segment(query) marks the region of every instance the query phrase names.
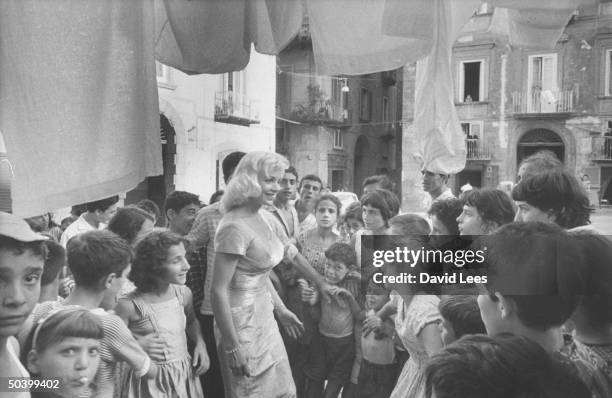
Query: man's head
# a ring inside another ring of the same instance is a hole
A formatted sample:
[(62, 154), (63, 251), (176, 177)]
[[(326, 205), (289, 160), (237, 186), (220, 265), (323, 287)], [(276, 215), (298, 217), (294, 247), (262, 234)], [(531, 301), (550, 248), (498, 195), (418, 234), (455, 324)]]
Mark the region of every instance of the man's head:
[(485, 250), (485, 263), (487, 267), (488, 280), (478, 299), (481, 315), (489, 335), (494, 335), (505, 332), (524, 334), (525, 330), (541, 332), (561, 326), (573, 313), (584, 290), (586, 274), (584, 259), (579, 247), (569, 235), (554, 224), (536, 223), (512, 223), (503, 226), (491, 235), (483, 236), (476, 242), (475, 246)]
[(236, 151), (229, 154), (223, 159), (222, 163), (222, 167), (224, 182), (227, 184), (231, 178), (232, 175), (235, 169), (242, 158), (247, 153)]
[(68, 265), (75, 279), (76, 287), (95, 293), (104, 292), (104, 297), (100, 305), (104, 309), (110, 310), (114, 308), (117, 302), (117, 297), (130, 269), (132, 258), (132, 250), (126, 241), (110, 231), (104, 230), (97, 230), (83, 233), (75, 236), (67, 244), (67, 255)]
[(390, 219), (398, 214), (400, 205), (399, 200), (395, 194), (387, 190), (378, 189), (370, 193), (363, 195), (360, 200), (362, 207), (362, 216), (365, 228), (369, 230), (378, 230), (382, 228), (386, 228)]
[(318, 176), (311, 174), (304, 176), (300, 182), (299, 187), (300, 200), (309, 203), (314, 204), (317, 198), (321, 195), (322, 185), (323, 185), (321, 180)]
[(589, 224), (591, 209), (588, 197), (580, 183), (574, 176), (565, 171), (549, 171), (526, 177), (512, 189), (512, 197), (516, 202), (518, 209), (515, 220), (524, 222), (530, 221), (553, 222), (564, 228), (568, 229)]
[(462, 212), (463, 208), (463, 201), (455, 198), (448, 198), (450, 199), (441, 200), (433, 202), (428, 212), (432, 221), (432, 230), (431, 234), (435, 236), (440, 235), (459, 235), (459, 232), (457, 219)]
[(459, 231), (461, 235), (475, 235), (488, 234), (502, 225), (512, 222), (515, 215), (514, 207), (510, 198), (502, 190), (485, 188), (472, 190), (466, 193), (464, 199), (464, 204), (462, 212), (457, 219)]
[(429, 193), (432, 198), (436, 198), (446, 189), (446, 185), (448, 181), (449, 176), (445, 174), (436, 173), (425, 169), (422, 171), (423, 181), (422, 185), (425, 192)]
[(8, 213), (0, 212), (0, 339), (17, 334), (30, 313), (39, 299), (41, 282), (47, 250), (43, 243), (47, 238), (32, 231), (26, 222), (18, 217)]
[(388, 176), (383, 174), (384, 175), (376, 175), (368, 177), (363, 181), (362, 186), (362, 193), (365, 194), (369, 193), (377, 189), (385, 189), (393, 192), (394, 188), (394, 183), (390, 180)]
[(517, 183), (530, 176), (553, 171), (563, 171), (563, 165), (554, 153), (548, 150), (543, 150), (529, 156), (521, 161), (517, 174)]
[(296, 196), (297, 188), (298, 174), (294, 167), (291, 166), (285, 170), (283, 176), (279, 182), (281, 189), (276, 196), (276, 201), (283, 204), (287, 203), (289, 200), (293, 200)]
[(160, 209), (156, 203), (149, 199), (144, 199), (140, 201), (139, 201), (135, 206), (142, 209), (147, 212), (153, 216), (153, 223), (156, 224), (159, 219), (160, 219), (161, 215)]
[(200, 202), (197, 195), (184, 191), (175, 191), (167, 195), (164, 207), (164, 211), (168, 221), (168, 228), (172, 231), (180, 235), (186, 235), (190, 231), (196, 216), (196, 215), (200, 208)]
[(91, 202), (86, 203), (85, 205), (87, 212), (91, 214), (96, 216), (97, 222), (107, 224), (116, 212), (118, 207), (117, 204), (120, 198), (116, 195), (111, 197)]

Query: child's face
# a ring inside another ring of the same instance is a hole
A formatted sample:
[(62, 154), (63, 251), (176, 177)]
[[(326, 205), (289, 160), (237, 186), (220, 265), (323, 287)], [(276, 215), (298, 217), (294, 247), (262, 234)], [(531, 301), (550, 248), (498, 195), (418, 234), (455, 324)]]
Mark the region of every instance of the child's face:
[(280, 279), (284, 282), (289, 286), (294, 286), (297, 282), (297, 272), (293, 266), (289, 264), (283, 262), (277, 267), (279, 274)]
[(362, 216), (364, 223), (365, 229), (370, 230), (378, 230), (384, 228), (386, 225), (385, 221), (381, 214), (380, 209), (373, 207), (369, 205), (362, 205)]
[(324, 228), (331, 228), (337, 224), (337, 220), (338, 214), (336, 205), (330, 200), (322, 200), (318, 205), (316, 209), (315, 215), (318, 226)]
[(472, 206), (464, 205), (462, 212), (457, 219), (460, 235), (483, 235), (488, 233), (484, 225), (484, 223), (476, 207)]
[(346, 225), (348, 230), (351, 237), (358, 231), (364, 228), (364, 225), (359, 220), (352, 218), (350, 218), (346, 220)]
[(109, 285), (107, 285), (100, 307), (106, 310), (113, 310), (116, 306), (118, 301), (118, 297), (124, 284), (131, 269), (131, 265), (128, 265), (119, 276), (116, 276), (111, 280)]
[(439, 323), (439, 328), (442, 340), (445, 345), (448, 345), (457, 340), (454, 330), (451, 323), (446, 319), (442, 317), (442, 322)]
[(0, 250), (0, 338), (14, 335), (18, 333), (40, 297), (40, 280), (43, 270), (44, 261), (42, 257), (36, 255), (30, 250), (26, 250), (21, 254), (17, 254), (11, 250)]
[(368, 308), (377, 311), (382, 308), (384, 304), (386, 304), (389, 300), (389, 292), (384, 288), (375, 285), (373, 286), (369, 285), (366, 296), (366, 300)]
[(338, 284), (344, 279), (348, 272), (348, 267), (341, 261), (327, 259), (325, 266), (325, 278), (329, 284)]
[(99, 353), (99, 340), (87, 338), (73, 337), (68, 337), (63, 340), (48, 347), (40, 353), (33, 350), (28, 354), (28, 367), (30, 371), (46, 379), (56, 378), (60, 380), (60, 389), (54, 392), (63, 397), (78, 397), (87, 392), (96, 374), (100, 360)]
[(174, 284), (185, 285), (187, 273), (190, 268), (190, 264), (186, 261), (186, 251), (182, 242), (173, 246), (168, 249), (168, 253), (164, 267), (165, 271), (163, 277), (164, 282), (168, 282)]

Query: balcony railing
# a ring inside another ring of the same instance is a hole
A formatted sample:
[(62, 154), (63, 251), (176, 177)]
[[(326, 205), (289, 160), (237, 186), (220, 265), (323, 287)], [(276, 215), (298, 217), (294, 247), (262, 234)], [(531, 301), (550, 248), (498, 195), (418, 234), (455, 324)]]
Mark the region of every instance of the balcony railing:
[(592, 156), (593, 160), (608, 161), (612, 161), (612, 136), (599, 136), (597, 137), (592, 137)]
[(553, 91), (545, 90), (545, 91), (529, 93), (527, 92), (513, 92), (512, 95), (512, 112), (517, 114), (538, 113), (568, 113), (573, 111), (573, 90), (563, 91)]
[(342, 123), (348, 120), (348, 110), (338, 104), (328, 101), (318, 101), (313, 104), (296, 104), (293, 109), (291, 116), (296, 121), (309, 123)]
[(465, 140), (466, 142), (467, 156), (467, 160), (491, 160), (491, 150), (489, 146), (484, 144), (480, 139), (469, 138)]
[(223, 122), (242, 125), (247, 125), (259, 123), (259, 108), (256, 101), (251, 100), (247, 97), (231, 91), (215, 92), (215, 121)]

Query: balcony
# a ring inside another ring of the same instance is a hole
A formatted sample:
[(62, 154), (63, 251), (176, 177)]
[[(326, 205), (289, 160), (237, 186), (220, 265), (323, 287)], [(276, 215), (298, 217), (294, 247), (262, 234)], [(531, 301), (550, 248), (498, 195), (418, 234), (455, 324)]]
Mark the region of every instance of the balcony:
[(466, 138), (465, 141), (466, 141), (467, 159), (469, 161), (486, 161), (491, 160), (491, 150), (490, 146), (486, 145), (480, 139), (476, 138)]
[(291, 118), (296, 121), (309, 124), (343, 124), (348, 121), (348, 110), (333, 102), (328, 100), (322, 100), (309, 103), (310, 104), (295, 104), (291, 113)]
[(256, 101), (251, 100), (247, 97), (231, 91), (215, 92), (215, 121), (220, 122), (245, 126), (249, 126), (251, 124), (256, 124), (260, 123), (259, 116), (259, 108)]
[(535, 114), (539, 115), (544, 114), (561, 114), (573, 112), (573, 90), (563, 91), (552, 91), (546, 90), (544, 91), (531, 93), (525, 92), (512, 92), (512, 113), (517, 114)]
[(591, 154), (593, 161), (612, 162), (612, 136), (594, 136), (596, 137), (591, 137), (592, 141), (592, 154)]

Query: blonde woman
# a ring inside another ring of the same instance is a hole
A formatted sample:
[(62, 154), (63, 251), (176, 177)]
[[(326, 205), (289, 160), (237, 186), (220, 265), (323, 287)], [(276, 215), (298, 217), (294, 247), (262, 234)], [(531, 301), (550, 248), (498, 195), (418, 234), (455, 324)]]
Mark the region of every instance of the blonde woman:
[(291, 337), (296, 338), (303, 332), (303, 325), (295, 315), (287, 309), (272, 286), (269, 276), (270, 272), (283, 258), (295, 263), (304, 276), (319, 283), (325, 293), (330, 291), (321, 278), (303, 259), (288, 239), (272, 214), (262, 209), (262, 205), (272, 205), (276, 193), (280, 190), (279, 181), (288, 166), (286, 159), (278, 154), (263, 152), (253, 152), (246, 155), (238, 165), (221, 201), (224, 214), (215, 237), (215, 260), (212, 293), (212, 303), (215, 320), (220, 360), (227, 398), (247, 397), (295, 397), (296, 393), (286, 352), (275, 317), (280, 322)]

